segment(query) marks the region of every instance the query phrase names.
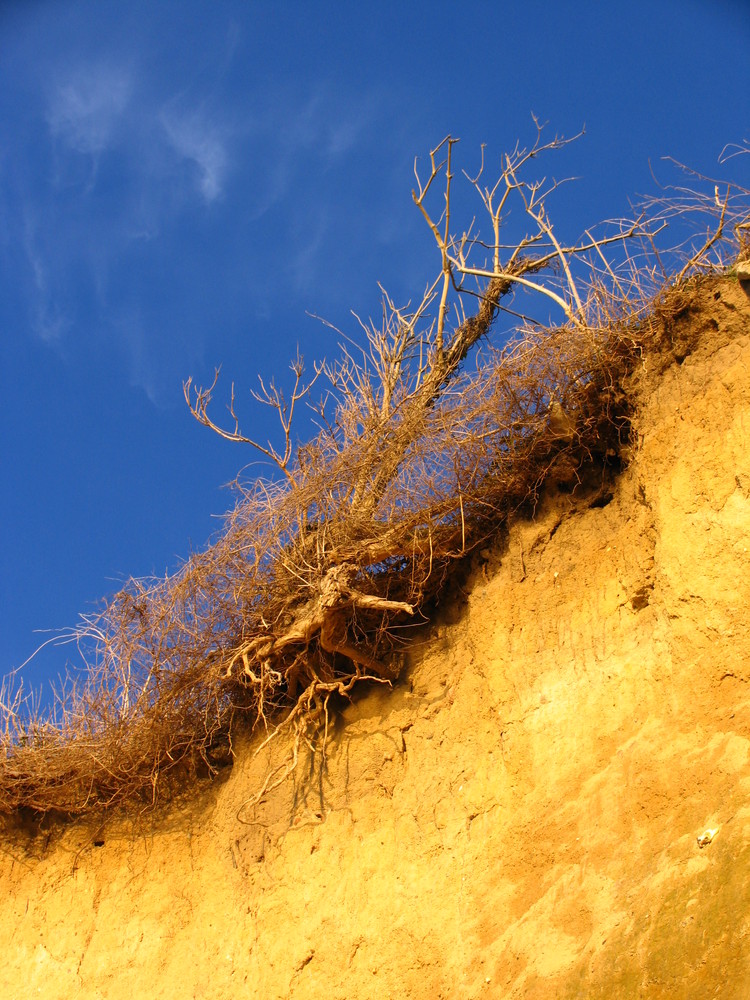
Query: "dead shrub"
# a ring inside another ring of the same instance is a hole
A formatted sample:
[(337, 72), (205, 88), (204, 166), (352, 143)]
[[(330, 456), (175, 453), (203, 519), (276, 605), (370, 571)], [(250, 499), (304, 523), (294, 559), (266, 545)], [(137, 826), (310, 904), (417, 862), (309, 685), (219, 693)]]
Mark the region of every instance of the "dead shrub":
[[(309, 380), (301, 357), (294, 361), (292, 394), (262, 382), (255, 398), (277, 410), (281, 445), (258, 443), (241, 433), (232, 386), (229, 428), (217, 424), (209, 411), (217, 380), (207, 390), (185, 383), (185, 397), (196, 420), (227, 438), (259, 449), (278, 467), (275, 479), (236, 484), (237, 501), (217, 539), (163, 581), (132, 580), (95, 614), (83, 617), (75, 633), (88, 671), (59, 692), (54, 712), (46, 716), (24, 701), (22, 688), (6, 684), (2, 695), (3, 753), (0, 762), (0, 812), (75, 815), (135, 798), (152, 803), (200, 769), (212, 773), (231, 750), (232, 724), (239, 716), (267, 729), (267, 740), (291, 732), (289, 758), (256, 790), (256, 802), (293, 771), (305, 741), (325, 746), (332, 697), (349, 697), (361, 681), (391, 683), (398, 675), (405, 626), (418, 621), (440, 591), (456, 561), (497, 532), (509, 515), (535, 497), (552, 465), (565, 454), (574, 465), (615, 456), (628, 434), (629, 407), (623, 380), (660, 336), (670, 308), (661, 290), (712, 267), (720, 269), (739, 244), (749, 217), (730, 188), (715, 197), (675, 192), (630, 222), (609, 225), (569, 245), (559, 242), (546, 207), (558, 184), (524, 178), (531, 161), (562, 147), (568, 140), (544, 141), (539, 127), (533, 146), (503, 156), (498, 177), (484, 187), (484, 156), (472, 184), (490, 221), (490, 238), (484, 241), (472, 226), (456, 237), (451, 212), (455, 139), (448, 137), (431, 154), (427, 174), (416, 173), (414, 200), (435, 238), (440, 269), (416, 307), (399, 308), (384, 294), (382, 322), (363, 324), (360, 347), (347, 338), (337, 361), (316, 365)], [(707, 237), (667, 255), (657, 249), (657, 238), (668, 223), (682, 222), (696, 211), (714, 220)], [(313, 402), (312, 390), (323, 391), (315, 407), (319, 433), (299, 447), (293, 444), (292, 428), (296, 406)], [(500, 312), (512, 317), (517, 334), (503, 345), (488, 336)], [(529, 231), (506, 246), (505, 226), (512, 207)], [(550, 308), (560, 313), (557, 326), (543, 320)]]

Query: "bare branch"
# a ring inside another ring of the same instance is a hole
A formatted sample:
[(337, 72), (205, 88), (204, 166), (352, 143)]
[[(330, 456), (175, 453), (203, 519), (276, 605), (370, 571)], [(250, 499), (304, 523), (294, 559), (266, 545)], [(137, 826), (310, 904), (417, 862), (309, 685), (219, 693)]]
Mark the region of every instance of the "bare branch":
[[(269, 406), (276, 411), (284, 436), (284, 451), (279, 453), (269, 440), (265, 446), (241, 433), (235, 409), (235, 385), (231, 385), (229, 412), (234, 424), (233, 429), (228, 430), (220, 426), (209, 416), (208, 412), (218, 380), (220, 369), (216, 368), (213, 383), (206, 389), (192, 385), (192, 377), (183, 382), (183, 394), (190, 410), (197, 421), (225, 439), (237, 443), (248, 444), (266, 456), (284, 473), (288, 480), (294, 481), (289, 465), (293, 455), (292, 426), (296, 404), (307, 396), (321, 373), (317, 368), (311, 381), (303, 383), (305, 369), (303, 357), (298, 353), (290, 368), (295, 377), (290, 400), (286, 400), (282, 391), (278, 389), (273, 379), (267, 387), (259, 375), (260, 391), (251, 390), (252, 397), (261, 404)], [(195, 395), (191, 397), (191, 387)]]

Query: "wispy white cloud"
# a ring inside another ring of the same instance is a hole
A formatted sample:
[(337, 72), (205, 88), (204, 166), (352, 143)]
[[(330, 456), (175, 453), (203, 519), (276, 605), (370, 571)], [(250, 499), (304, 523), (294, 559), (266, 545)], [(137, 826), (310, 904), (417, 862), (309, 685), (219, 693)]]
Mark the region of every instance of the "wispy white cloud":
[(142, 390), (153, 405), (157, 407), (163, 405), (163, 387), (157, 373), (158, 366), (154, 354), (155, 343), (148, 335), (140, 306), (136, 303), (122, 306), (110, 319), (110, 332), (123, 352), (125, 364), (131, 385)]
[(218, 126), (208, 121), (199, 110), (182, 116), (178, 115), (173, 112), (162, 112), (161, 122), (168, 141), (180, 157), (193, 163), (198, 170), (198, 188), (207, 202), (212, 202), (222, 193), (228, 162), (226, 147), (226, 136)]
[(31, 314), (31, 322), (35, 333), (47, 344), (58, 343), (69, 326), (69, 322), (65, 317), (51, 290), (50, 283), (50, 270), (43, 254), (38, 247), (37, 228), (35, 220), (27, 209), (24, 213), (22, 245), (31, 275), (31, 282), (33, 290)]
[(32, 318), (34, 330), (43, 341), (48, 344), (55, 344), (61, 342), (64, 335), (70, 327), (70, 321), (59, 310), (54, 303), (47, 300), (40, 300), (34, 305)]
[[(57, 75), (48, 90), (46, 118), (50, 132), (69, 151), (91, 156), (95, 162), (106, 151), (119, 145), (132, 166), (138, 165), (140, 186), (152, 188), (162, 182), (174, 184), (174, 167), (170, 170), (166, 164), (176, 153), (179, 160), (191, 163), (197, 170), (196, 188), (205, 201), (212, 202), (222, 194), (228, 165), (227, 131), (209, 119), (204, 110), (200, 109), (180, 113), (171, 108), (160, 110), (158, 102), (145, 91), (136, 92), (133, 70), (113, 63), (101, 61), (95, 64), (80, 63)], [(159, 160), (161, 169), (148, 171)]]
[(322, 251), (328, 231), (328, 221), (326, 211), (320, 207), (305, 221), (305, 238), (299, 241), (300, 249), (291, 256), (290, 269), (295, 290), (300, 295), (306, 294), (313, 290), (320, 280), (321, 260), (324, 256)]
[(96, 156), (104, 151), (111, 143), (131, 97), (133, 87), (131, 73), (120, 67), (100, 63), (96, 65), (82, 65), (55, 82), (50, 95), (47, 111), (47, 121), (52, 134), (62, 140), (74, 151)]
[[(194, 311), (165, 335), (153, 274), (158, 273), (167, 281), (158, 294), (174, 294), (198, 260), (205, 261), (204, 247), (191, 244), (184, 268), (174, 269), (174, 235), (192, 222), (205, 224), (203, 211), (190, 218), (196, 207), (211, 209), (214, 219), (223, 220), (227, 202), (236, 207), (237, 225), (248, 227), (273, 209), (272, 232), (284, 234), (278, 246), (269, 238), (270, 252), (278, 267), (257, 294), (270, 300), (282, 288), (306, 296), (316, 286), (328, 256), (333, 221), (330, 203), (351, 152), (369, 144), (368, 132), (382, 110), (376, 99), (365, 94), (336, 93), (324, 82), (311, 88), (287, 87), (233, 91), (229, 73), (239, 42), (238, 28), (228, 32), (223, 56), (203, 73), (157, 73), (153, 51), (118, 48), (92, 58), (70, 50), (41, 65), (36, 81), (44, 105), (33, 140), (48, 169), (24, 182), (15, 206), (28, 200), (35, 217), (22, 242), (30, 329), (45, 341), (70, 351), (105, 335), (122, 358), (131, 380), (155, 403), (177, 364), (183, 368), (185, 351), (200, 352), (204, 334)], [(244, 258), (251, 262), (258, 250), (251, 241)], [(179, 327), (180, 349), (174, 350)]]
[(251, 201), (247, 209), (250, 220), (256, 221), (294, 195), (295, 188), (305, 186), (307, 177), (332, 169), (344, 161), (349, 153), (366, 139), (366, 133), (372, 128), (381, 109), (376, 95), (335, 95), (328, 84), (320, 84), (300, 102), (294, 93), (274, 94), (272, 98), (260, 97), (253, 103), (253, 148), (247, 160), (253, 176)]

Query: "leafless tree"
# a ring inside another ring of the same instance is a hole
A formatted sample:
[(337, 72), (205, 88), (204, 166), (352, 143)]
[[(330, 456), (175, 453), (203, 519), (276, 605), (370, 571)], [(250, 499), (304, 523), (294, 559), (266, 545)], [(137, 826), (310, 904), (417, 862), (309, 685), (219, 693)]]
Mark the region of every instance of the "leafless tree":
[[(510, 514), (534, 499), (548, 474), (564, 457), (573, 468), (614, 453), (627, 432), (628, 405), (625, 377), (659, 336), (648, 305), (675, 275), (683, 282), (727, 245), (731, 254), (748, 215), (725, 193), (698, 202), (714, 226), (683, 259), (661, 255), (656, 239), (671, 220), (669, 205), (565, 242), (553, 226), (550, 204), (560, 184), (528, 173), (572, 140), (546, 138), (538, 123), (533, 143), (503, 156), (491, 178), (484, 147), (475, 174), (460, 174), (484, 215), (489, 239), (475, 222), (456, 229), (454, 206), (456, 140), (449, 135), (432, 150), (423, 168), (416, 161), (413, 199), (435, 241), (438, 266), (416, 305), (399, 306), (384, 291), (380, 321), (360, 321), (360, 339), (343, 338), (338, 359), (315, 364), (309, 374), (300, 355), (291, 364), (291, 389), (261, 380), (253, 398), (277, 412), (279, 442), (257, 440), (241, 430), (234, 384), (230, 391), (228, 425), (214, 418), (212, 408), (219, 372), (207, 389), (186, 381), (183, 392), (195, 419), (224, 438), (252, 447), (276, 465), (277, 477), (237, 486), (237, 501), (217, 539), (166, 580), (134, 580), (107, 601), (101, 612), (83, 617), (76, 633), (89, 673), (59, 691), (56, 716), (43, 718), (7, 686), (0, 694), (4, 759), (0, 759), (0, 813), (27, 806), (39, 812), (81, 812), (135, 795), (155, 797), (190, 766), (213, 770), (231, 747), (232, 720), (238, 712), (268, 729), (267, 740), (291, 731), (290, 754), (257, 790), (256, 800), (294, 772), (302, 748), (316, 735), (325, 747), (332, 697), (349, 697), (362, 680), (389, 684), (399, 674), (401, 636), (439, 594), (455, 562), (499, 529)], [(301, 405), (312, 405), (319, 432), (310, 440), (296, 444), (294, 421)], [(497, 343), (489, 335), (502, 312), (517, 331), (511, 340)], [(521, 238), (505, 237), (511, 215), (521, 222)], [(551, 309), (558, 315), (553, 323), (539, 318)]]

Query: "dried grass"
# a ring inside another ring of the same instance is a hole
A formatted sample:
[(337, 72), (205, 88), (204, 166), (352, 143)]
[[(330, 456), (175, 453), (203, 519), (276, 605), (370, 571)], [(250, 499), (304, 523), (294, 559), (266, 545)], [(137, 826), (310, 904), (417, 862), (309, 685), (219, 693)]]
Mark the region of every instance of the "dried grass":
[[(318, 740), (325, 748), (332, 697), (350, 697), (362, 680), (390, 683), (399, 675), (405, 627), (422, 620), (459, 560), (501, 529), (508, 516), (533, 500), (562, 456), (574, 466), (613, 461), (628, 436), (631, 403), (626, 378), (663, 336), (678, 290), (707, 270), (720, 269), (742, 248), (749, 214), (733, 193), (673, 196), (652, 204), (650, 214), (566, 248), (557, 243), (544, 204), (552, 190), (518, 179), (532, 157), (559, 147), (564, 139), (541, 145), (540, 129), (535, 146), (506, 156), (495, 188), (485, 189), (472, 179), (492, 221), (494, 241), (485, 246), (475, 235), (450, 236), (451, 139), (432, 152), (430, 177), (413, 196), (435, 234), (442, 269), (416, 309), (400, 310), (385, 296), (382, 326), (366, 325), (360, 353), (348, 345), (335, 364), (318, 366), (313, 382), (327, 385), (318, 412), (320, 433), (298, 448), (290, 444), (294, 405), (311, 392), (300, 360), (294, 364), (295, 386), (288, 401), (272, 382), (259, 396), (280, 415), (284, 447), (262, 446), (281, 471), (277, 480), (237, 484), (237, 501), (217, 539), (164, 581), (132, 580), (95, 615), (83, 617), (75, 635), (89, 671), (59, 693), (51, 716), (34, 709), (8, 680), (1, 694), (0, 812), (75, 815), (129, 801), (156, 802), (199, 773), (212, 773), (231, 757), (231, 733), (239, 718), (267, 729), (267, 740), (291, 731), (290, 756), (256, 791), (256, 802), (294, 770), (304, 741)], [(546, 304), (562, 302), (563, 323), (551, 326), (526, 318), (506, 347), (494, 345), (489, 336), (500, 310), (517, 317), (521, 290)], [(697, 209), (714, 222), (707, 238), (668, 253), (656, 248), (663, 221), (683, 221)], [(500, 245), (500, 220), (509, 196), (518, 199), (537, 229), (507, 250)], [(212, 390), (192, 390), (188, 381), (185, 394), (197, 419), (230, 438), (255, 444), (234, 428), (219, 428), (208, 415)], [(447, 210), (435, 221), (426, 209), (430, 186), (443, 176)], [(487, 255), (481, 266), (469, 265), (469, 252)]]

